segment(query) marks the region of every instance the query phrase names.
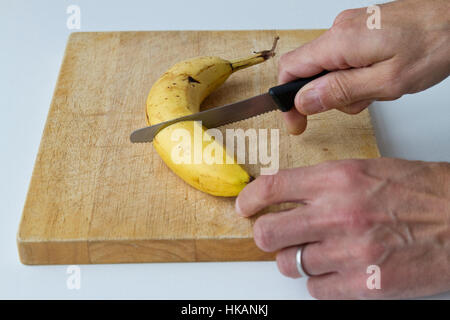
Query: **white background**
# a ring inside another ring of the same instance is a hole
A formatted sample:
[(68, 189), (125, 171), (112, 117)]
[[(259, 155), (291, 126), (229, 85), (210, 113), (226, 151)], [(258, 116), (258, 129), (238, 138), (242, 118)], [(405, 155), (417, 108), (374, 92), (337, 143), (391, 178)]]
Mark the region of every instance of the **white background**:
[[(291, 280), (280, 275), (274, 262), (229, 263), (202, 263), (103, 265), (81, 266), (81, 290), (68, 290), (66, 286), (66, 266), (23, 266), (19, 262), (15, 240), (18, 225), (40, 140), (69, 32), (66, 26), (66, 9), (72, 3), (81, 7), (81, 31), (209, 29), (271, 29), (328, 28), (339, 12), (347, 8), (366, 6), (374, 2), (353, 0), (303, 1), (298, 0), (258, 1), (233, 0), (221, 1), (208, 0), (110, 1), (26, 1), (0, 1), (0, 104), (1, 108), (0, 143), (1, 150), (0, 165), (0, 298), (108, 298), (193, 299), (197, 298), (276, 299), (310, 298), (303, 280)], [(375, 103), (371, 108), (380, 149), (383, 155), (411, 159), (450, 161), (450, 112), (448, 95), (450, 84), (449, 79), (423, 93), (404, 97), (396, 102)], [(450, 298), (450, 292), (439, 297)]]

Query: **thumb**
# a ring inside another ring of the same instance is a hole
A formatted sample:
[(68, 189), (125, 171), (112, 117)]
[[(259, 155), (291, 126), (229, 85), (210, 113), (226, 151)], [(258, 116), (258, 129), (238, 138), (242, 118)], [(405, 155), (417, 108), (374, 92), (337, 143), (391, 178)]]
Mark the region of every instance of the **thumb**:
[(383, 87), (385, 87), (385, 80), (383, 76), (384, 72), (380, 71), (381, 66), (374, 65), (369, 67), (351, 69), (335, 71), (327, 74), (311, 82), (302, 88), (297, 94), (295, 100), (296, 109), (301, 113), (305, 115), (309, 115), (333, 109), (337, 109), (349, 113), (357, 113), (369, 105), (371, 101), (383, 96)]

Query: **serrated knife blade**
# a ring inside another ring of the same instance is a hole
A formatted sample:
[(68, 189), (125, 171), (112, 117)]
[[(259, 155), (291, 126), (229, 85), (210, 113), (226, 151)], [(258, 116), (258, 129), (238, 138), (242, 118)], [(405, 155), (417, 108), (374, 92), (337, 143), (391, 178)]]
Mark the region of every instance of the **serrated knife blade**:
[(181, 121), (202, 121), (202, 124), (207, 128), (215, 128), (227, 124), (253, 117), (277, 109), (278, 107), (268, 92), (242, 101), (214, 108), (197, 113), (185, 116), (164, 122), (151, 126), (139, 129), (133, 132), (130, 137), (131, 142), (136, 143), (151, 142), (158, 132), (168, 126)]

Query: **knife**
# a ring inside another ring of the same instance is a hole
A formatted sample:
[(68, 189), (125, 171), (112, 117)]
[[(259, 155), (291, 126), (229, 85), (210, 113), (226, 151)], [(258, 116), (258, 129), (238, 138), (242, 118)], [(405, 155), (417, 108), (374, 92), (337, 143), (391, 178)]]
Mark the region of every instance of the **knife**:
[(133, 132), (130, 137), (131, 142), (136, 143), (151, 142), (159, 131), (172, 124), (182, 121), (201, 121), (206, 128), (215, 128), (230, 123), (242, 120), (277, 109), (286, 112), (290, 110), (294, 104), (294, 100), (297, 92), (304, 86), (311, 81), (328, 73), (328, 71), (324, 71), (316, 75), (308, 78), (302, 78), (280, 85), (270, 88), (267, 93), (262, 94), (248, 99), (189, 115), (139, 129)]

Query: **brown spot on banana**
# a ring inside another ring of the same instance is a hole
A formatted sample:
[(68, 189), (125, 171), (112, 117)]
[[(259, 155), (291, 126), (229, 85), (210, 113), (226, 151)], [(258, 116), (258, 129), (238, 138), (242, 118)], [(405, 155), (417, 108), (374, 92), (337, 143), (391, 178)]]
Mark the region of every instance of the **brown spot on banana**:
[(188, 76), (188, 82), (191, 83), (201, 83), (199, 81), (190, 76)]

